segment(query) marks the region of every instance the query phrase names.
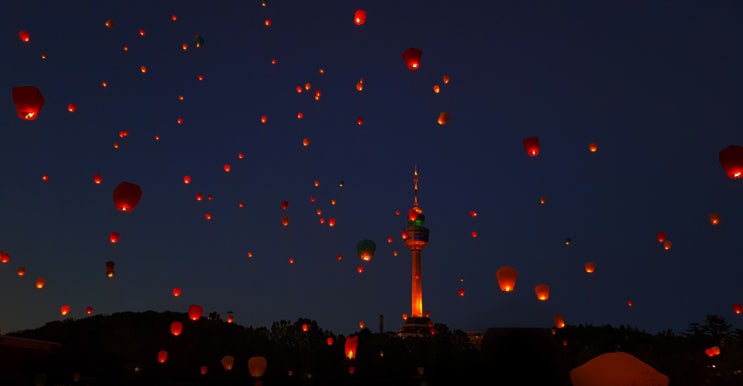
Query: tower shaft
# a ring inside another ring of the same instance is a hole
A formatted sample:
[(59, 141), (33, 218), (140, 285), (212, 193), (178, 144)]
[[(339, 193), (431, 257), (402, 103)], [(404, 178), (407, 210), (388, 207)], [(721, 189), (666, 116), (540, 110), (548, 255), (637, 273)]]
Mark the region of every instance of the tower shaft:
[(421, 249), (412, 249), (412, 279), (411, 302), (411, 317), (423, 317), (422, 285), (421, 266)]

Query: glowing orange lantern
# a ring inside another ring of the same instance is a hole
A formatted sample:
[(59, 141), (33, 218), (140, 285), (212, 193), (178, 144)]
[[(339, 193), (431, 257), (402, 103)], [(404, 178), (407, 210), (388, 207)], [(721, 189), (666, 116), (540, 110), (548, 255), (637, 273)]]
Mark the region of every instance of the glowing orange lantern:
[(120, 211), (125, 212), (131, 212), (137, 205), (141, 199), (142, 195), (142, 191), (139, 185), (125, 181), (122, 181), (115, 189), (113, 193), (113, 199), (115, 207)]
[(179, 297), (180, 296), (182, 292), (181, 288), (177, 287), (174, 287), (172, 291), (172, 295), (175, 297)]
[(595, 143), (590, 143), (588, 148), (591, 153), (593, 153), (597, 152), (598, 144), (594, 142)]
[(160, 350), (157, 355), (157, 359), (159, 363), (164, 363), (167, 361), (168, 355), (167, 351), (163, 350)]
[(743, 146), (732, 145), (727, 147), (719, 152), (719, 162), (730, 179), (739, 179), (743, 177)]
[(190, 320), (195, 321), (199, 320), (201, 317), (203, 312), (203, 308), (201, 305), (193, 304), (189, 306), (188, 311), (188, 315)]
[(41, 289), (44, 288), (45, 284), (45, 279), (43, 278), (38, 278), (35, 285), (37, 289)]
[(228, 371), (232, 370), (232, 369), (234, 365), (234, 357), (229, 355), (225, 355), (221, 360), (221, 363), (224, 369)]
[(231, 166), (228, 164), (224, 164), (223, 169), (226, 173), (229, 173), (231, 169)]
[(553, 319), (554, 319), (555, 328), (556, 327), (559, 329), (565, 327), (565, 322), (563, 316), (560, 314), (555, 314)]
[(94, 183), (97, 184), (101, 184), (102, 182), (102, 176), (99, 174), (94, 174), (93, 179)]
[(663, 243), (666, 239), (667, 236), (665, 232), (657, 232), (656, 237), (658, 241), (658, 242)]
[(19, 267), (17, 270), (17, 275), (20, 276), (25, 276), (26, 271), (25, 267)]
[(28, 120), (35, 120), (38, 116), (45, 102), (45, 100), (39, 89), (33, 86), (22, 86), (18, 87), (13, 87), (12, 92), (14, 104), (16, 108), (17, 114), (21, 119)]
[(514, 290), (517, 277), (518, 273), (517, 270), (509, 266), (502, 266), (496, 273), (496, 277), (500, 287), (501, 291), (506, 292), (511, 292)]
[(228, 315), (227, 319), (227, 323), (231, 323), (230, 324), (234, 322), (234, 316), (232, 315)]
[(524, 139), (523, 142), (524, 147), (528, 155), (532, 157), (536, 157), (539, 153), (540, 149), (540, 146), (538, 137), (534, 136), (535, 137), (529, 137)]
[(206, 375), (208, 371), (208, 367), (206, 366), (201, 366), (200, 369), (200, 374), (202, 375)]
[(355, 335), (354, 336), (350, 336), (345, 339), (345, 343), (344, 347), (345, 355), (348, 359), (352, 359), (356, 358), (357, 349), (358, 341), (358, 337), (359, 336)]
[(114, 276), (115, 270), (115, 263), (112, 261), (108, 261), (105, 263), (106, 267), (106, 276), (110, 278)]
[(191, 177), (189, 175), (185, 175), (187, 176), (184, 176), (183, 180), (184, 184), (190, 184), (191, 182)]
[(743, 304), (737, 303), (735, 304), (733, 304), (733, 312), (738, 315), (743, 314)]
[(326, 342), (328, 346), (332, 346), (334, 342), (334, 339), (332, 337), (328, 337), (326, 340)]
[(411, 47), (404, 51), (402, 55), (405, 62), (409, 70), (416, 70), (420, 67), (420, 63), (422, 55), (422, 50), (415, 48)]
[(450, 119), (450, 114), (447, 112), (441, 112), (438, 117), (437, 122), (440, 125), (445, 125)]
[(354, 16), (354, 24), (358, 25), (362, 25), (365, 23), (367, 16), (366, 11), (361, 9), (359, 9), (355, 11)]
[(93, 312), (93, 308), (89, 306), (87, 307), (86, 307), (85, 311), (87, 315), (91, 315)]
[(359, 126), (363, 125), (363, 117), (359, 116), (358, 118), (357, 116), (357, 125)]
[(119, 233), (115, 232), (111, 232), (109, 236), (109, 239), (110, 243), (115, 244), (119, 241), (120, 237)]
[(663, 244), (664, 249), (666, 250), (670, 250), (672, 246), (672, 242), (669, 240), (665, 240)]
[(709, 215), (709, 219), (710, 223), (714, 226), (718, 225), (720, 222), (720, 217), (718, 213), (712, 213), (710, 214)]
[(282, 225), (285, 226), (285, 227), (289, 225), (289, 217), (287, 216), (282, 216), (281, 221)]
[(250, 358), (248, 362), (248, 366), (249, 372), (251, 376), (257, 378), (263, 376), (267, 366), (267, 361), (265, 357), (261, 356), (255, 356)]
[(439, 94), (440, 92), (440, 86), (438, 85), (434, 85), (433, 88), (433, 90), (435, 94)]
[(585, 272), (588, 273), (593, 273), (595, 270), (595, 263), (593, 262), (586, 262), (585, 265)]
[(30, 33), (24, 30), (20, 30), (18, 35), (19, 35), (20, 40), (25, 43), (30, 41)]
[(365, 327), (365, 323), (364, 321), (360, 321), (359, 323), (359, 327), (360, 329), (364, 329)]
[(308, 332), (309, 327), (308, 324), (304, 323), (306, 324), (302, 324), (301, 328), (302, 330), (302, 332)]
[(61, 305), (60, 312), (62, 316), (64, 316), (68, 315), (70, 311), (70, 306), (68, 305), (63, 305), (62, 307)]
[(543, 284), (539, 284), (534, 287), (534, 288), (537, 299), (541, 301), (545, 301), (549, 299), (549, 293), (550, 289), (549, 285)]
[(170, 330), (171, 334), (175, 336), (179, 336), (182, 333), (183, 327), (182, 323), (179, 321), (173, 321), (170, 326)]
[(458, 295), (461, 297), (463, 297), (465, 294), (465, 290), (462, 288), (461, 287), (458, 291)]
[(67, 108), (70, 113), (74, 113), (76, 110), (76, 105), (74, 103), (70, 103)]
[(0, 263), (4, 263), (2, 264), (8, 263), (10, 259), (10, 255), (6, 252), (4, 252), (0, 251)]

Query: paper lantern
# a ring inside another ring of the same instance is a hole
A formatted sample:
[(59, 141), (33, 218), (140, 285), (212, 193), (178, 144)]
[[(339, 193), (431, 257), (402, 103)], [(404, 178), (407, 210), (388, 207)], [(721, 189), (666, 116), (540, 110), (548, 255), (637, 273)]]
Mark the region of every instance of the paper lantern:
[(666, 240), (667, 236), (665, 232), (657, 232), (656, 237), (658, 242), (662, 243)]
[(739, 179), (743, 177), (743, 146), (732, 145), (727, 147), (719, 152), (719, 162), (722, 167), (729, 178), (734, 179)]
[(362, 9), (359, 9), (354, 12), (354, 24), (358, 25), (362, 25), (366, 22), (367, 15), (366, 11)]
[(109, 235), (109, 242), (113, 244), (115, 244), (119, 242), (120, 237), (119, 233), (115, 232), (111, 232)]
[(45, 284), (45, 279), (43, 278), (38, 278), (35, 285), (37, 289), (41, 289), (44, 288)]
[(70, 310), (70, 306), (68, 305), (64, 305), (60, 307), (60, 312), (62, 316), (66, 316), (69, 314)]
[(228, 371), (232, 370), (234, 363), (234, 357), (230, 355), (226, 355), (221, 359), (221, 363), (224, 369)]
[(159, 363), (164, 363), (167, 361), (168, 355), (167, 351), (165, 350), (160, 350), (157, 355), (157, 359)]
[(177, 287), (174, 287), (172, 291), (172, 295), (175, 297), (179, 297), (180, 296), (182, 292), (181, 288)]
[(743, 304), (737, 303), (735, 304), (733, 304), (733, 312), (738, 315), (743, 314)]
[(553, 318), (555, 327), (559, 329), (565, 327), (565, 322), (563, 316), (560, 314), (555, 314)]
[(593, 273), (595, 270), (595, 263), (591, 262), (586, 262), (585, 265), (585, 272), (588, 273)]
[(506, 292), (511, 292), (514, 290), (517, 277), (518, 273), (517, 270), (509, 266), (502, 266), (496, 273), (496, 278), (500, 287), (501, 291)]
[(142, 190), (140, 186), (136, 184), (125, 181), (122, 181), (115, 189), (113, 193), (113, 201), (117, 210), (124, 212), (131, 212), (137, 206), (141, 199), (142, 195)]
[(712, 225), (715, 226), (719, 225), (720, 221), (720, 217), (718, 213), (712, 213), (710, 214), (709, 215), (709, 220)]
[(28, 120), (35, 120), (38, 116), (45, 102), (45, 100), (41, 92), (37, 87), (31, 86), (21, 86), (17, 87), (12, 87), (12, 93), (13, 99), (17, 114), (21, 119)]
[(353, 335), (355, 336), (350, 336), (345, 339), (344, 349), (345, 355), (348, 359), (355, 359), (356, 357), (358, 341), (358, 335)]
[(170, 330), (171, 334), (175, 336), (179, 336), (182, 333), (183, 327), (182, 323), (179, 321), (173, 321), (170, 326)]
[(374, 254), (376, 249), (376, 244), (373, 240), (364, 239), (359, 241), (356, 245), (357, 252), (362, 261), (366, 261), (366, 262), (370, 261)]
[(523, 142), (524, 147), (528, 155), (532, 157), (536, 157), (539, 153), (540, 150), (540, 146), (538, 137), (534, 136), (533, 137), (529, 137), (524, 139)]
[(257, 378), (263, 376), (267, 366), (267, 361), (265, 357), (261, 356), (255, 356), (250, 358), (248, 362), (248, 366), (249, 372), (251, 376)]
[(441, 112), (438, 117), (437, 122), (440, 125), (445, 125), (450, 119), (450, 114), (447, 112)]
[(550, 289), (549, 285), (545, 284), (539, 284), (534, 287), (534, 288), (537, 299), (541, 301), (545, 301), (549, 299), (549, 295)]
[(115, 270), (115, 263), (112, 261), (108, 261), (105, 263), (106, 269), (106, 276), (110, 278), (114, 276)]
[(422, 50), (415, 48), (411, 47), (404, 51), (402, 55), (406, 65), (409, 70), (416, 70), (420, 67), (420, 63), (422, 55)]
[(191, 305), (190, 305), (188, 309), (188, 313), (189, 319), (193, 320), (191, 321), (196, 321), (200, 319), (202, 315), (203, 311), (203, 307), (201, 305), (193, 304)]

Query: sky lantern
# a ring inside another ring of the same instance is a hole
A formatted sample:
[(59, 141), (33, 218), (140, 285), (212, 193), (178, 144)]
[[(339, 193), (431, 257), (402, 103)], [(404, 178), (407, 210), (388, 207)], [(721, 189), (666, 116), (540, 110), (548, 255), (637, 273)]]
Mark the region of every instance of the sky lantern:
[(437, 122), (438, 124), (443, 126), (444, 125), (450, 120), (450, 114), (447, 112), (441, 112), (438, 117)]
[(254, 356), (249, 359), (248, 364), (248, 368), (249, 372), (252, 377), (257, 378), (263, 376), (267, 366), (267, 361), (265, 357), (261, 356)]
[(310, 144), (310, 139), (306, 137), (305, 137), (302, 142), (302, 143), (304, 147), (308, 147)]
[(227, 323), (234, 323), (234, 315), (230, 314), (227, 317)]
[(264, 115), (260, 117), (260, 121), (263, 125), (264, 124), (267, 122), (267, 116)]
[(120, 237), (119, 233), (115, 232), (111, 232), (109, 236), (109, 239), (110, 243), (115, 244), (119, 242)]
[(113, 193), (113, 199), (116, 209), (123, 212), (131, 212), (138, 204), (142, 196), (142, 191), (140, 186), (136, 184), (125, 181), (122, 181), (115, 189)]
[(183, 180), (184, 184), (190, 184), (191, 182), (191, 177), (188, 175), (187, 175), (183, 177)]
[(597, 152), (598, 147), (597, 143), (593, 142), (594, 143), (590, 143), (588, 147), (589, 151), (589, 152), (593, 153)]
[(509, 266), (502, 266), (496, 273), (496, 277), (501, 291), (506, 292), (511, 292), (514, 290), (517, 277), (518, 273), (517, 270)]
[(358, 341), (358, 335), (350, 336), (345, 339), (344, 351), (346, 358), (352, 360), (356, 358), (357, 349)]
[(459, 288), (458, 290), (458, 294), (461, 298), (462, 297), (465, 295), (465, 291), (464, 288)]
[(69, 105), (68, 103), (67, 109), (70, 113), (74, 113), (75, 112), (77, 108), (76, 104), (72, 103), (70, 103)]
[(307, 323), (303, 323), (305, 324), (302, 324), (301, 328), (302, 332), (308, 332), (309, 328), (308, 324)]
[(743, 304), (739, 303), (735, 303), (737, 304), (733, 304), (732, 309), (733, 307), (733, 312), (738, 315), (743, 314)]
[(201, 318), (203, 311), (203, 307), (197, 304), (193, 304), (189, 306), (188, 311), (188, 315), (190, 320), (195, 321), (199, 320)]
[(670, 250), (672, 246), (672, 242), (669, 240), (665, 240), (663, 244), (664, 249), (666, 250)]
[(738, 179), (743, 178), (743, 146), (731, 145), (719, 152), (719, 162), (730, 179)]
[(31, 86), (12, 87), (12, 94), (17, 113), (20, 118), (26, 120), (35, 120), (38, 116), (45, 102), (45, 100), (41, 92), (37, 87)]
[(178, 297), (181, 296), (182, 291), (181, 288), (177, 287), (174, 287), (172, 290), (172, 294), (174, 297)]
[(284, 200), (280, 203), (282, 211), (283, 210), (287, 210), (288, 208), (289, 202), (285, 200)]
[(87, 306), (85, 309), (85, 313), (88, 315), (91, 315), (93, 312), (93, 308), (91, 306)]
[(537, 136), (532, 136), (534, 137), (529, 137), (524, 139), (523, 142), (524, 147), (528, 155), (532, 157), (536, 157), (539, 154), (540, 148), (539, 140)]
[(114, 276), (115, 270), (115, 263), (112, 261), (108, 261), (105, 263), (106, 267), (106, 276), (110, 278)]
[(26, 268), (24, 267), (18, 267), (17, 271), (17, 275), (20, 276), (25, 276), (26, 270)]
[(10, 258), (10, 254), (6, 252), (0, 251), (0, 263), (2, 263), (4, 264), (9, 262)]
[(363, 124), (363, 117), (359, 116), (358, 115), (356, 122), (358, 126), (364, 125)]
[(376, 249), (376, 244), (373, 240), (363, 239), (356, 244), (356, 249), (359, 256), (363, 261), (370, 261), (373, 256)]
[(437, 84), (433, 86), (433, 91), (435, 94), (439, 94), (440, 92), (440, 86)]
[(179, 321), (173, 321), (170, 326), (170, 330), (171, 334), (175, 336), (179, 336), (182, 333), (183, 327), (182, 323)]
[(94, 183), (97, 184), (101, 184), (102, 182), (102, 176), (99, 174), (94, 174), (93, 179)]
[(110, 29), (114, 27), (114, 21), (110, 19), (107, 19), (104, 24), (106, 28)]
[(160, 350), (157, 355), (157, 361), (162, 364), (166, 362), (168, 357), (168, 352), (165, 350)]
[(230, 355), (225, 355), (221, 360), (220, 362), (225, 370), (229, 371), (233, 369), (234, 363), (234, 357)]
[(281, 222), (284, 227), (285, 225), (285, 227), (289, 225), (289, 217), (287, 216), (282, 216), (281, 218)]
[(658, 242), (662, 243), (666, 240), (667, 236), (666, 233), (661, 231), (662, 232), (657, 232), (656, 237)]
[(60, 313), (62, 316), (66, 316), (69, 314), (70, 310), (70, 306), (68, 305), (62, 305), (60, 309)]
[(593, 262), (586, 262), (585, 265), (585, 272), (588, 273), (593, 273), (595, 270), (595, 263)]
[(43, 289), (45, 285), (45, 279), (43, 278), (38, 278), (36, 281), (35, 285), (37, 289)]
[(21, 41), (25, 43), (29, 42), (30, 40), (30, 33), (24, 30), (20, 30), (18, 34)]
[(404, 51), (402, 55), (406, 65), (409, 70), (416, 70), (420, 67), (420, 63), (422, 54), (422, 50), (415, 48), (411, 47)]
[(549, 299), (549, 293), (550, 289), (549, 285), (545, 284), (539, 284), (534, 287), (534, 288), (537, 299), (541, 301), (545, 301)]
[(565, 323), (563, 316), (560, 314), (555, 314), (553, 318), (554, 320), (554, 324), (556, 328), (561, 329), (559, 328), (564, 328), (566, 324)]
[(709, 220), (711, 224), (711, 225), (716, 226), (720, 223), (720, 217), (718, 213), (712, 213), (710, 214), (709, 215)]
[(546, 197), (541, 197), (540, 200), (540, 204), (542, 205), (546, 204)]
[(201, 366), (200, 369), (200, 374), (202, 375), (206, 375), (208, 371), (208, 367), (206, 366)]
[(334, 341), (333, 337), (329, 337), (326, 339), (326, 343), (328, 346), (332, 346), (334, 342)]
[(231, 168), (230, 164), (224, 164), (223, 169), (226, 173), (229, 173), (231, 169)]
[(330, 227), (335, 227), (336, 223), (336, 219), (331, 217), (328, 221), (329, 228)]
[(354, 24), (359, 26), (364, 24), (366, 20), (367, 16), (367, 15), (366, 11), (362, 9), (359, 9), (354, 12)]

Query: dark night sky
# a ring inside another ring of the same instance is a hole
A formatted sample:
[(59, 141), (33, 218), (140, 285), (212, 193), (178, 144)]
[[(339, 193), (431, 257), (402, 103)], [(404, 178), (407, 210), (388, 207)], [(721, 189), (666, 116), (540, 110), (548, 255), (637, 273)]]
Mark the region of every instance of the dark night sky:
[[(61, 319), (60, 305), (71, 305), (71, 318), (84, 318), (86, 305), (101, 313), (153, 310), (185, 311), (190, 304), (201, 304), (208, 313), (234, 311), (236, 323), (263, 327), (279, 319), (310, 318), (337, 334), (356, 331), (360, 320), (376, 331), (380, 313), (385, 316), (385, 330), (396, 330), (410, 309), (410, 254), (400, 238), (413, 197), (413, 168), (420, 170), (420, 201), (432, 239), (423, 253), (423, 301), (433, 320), (467, 331), (499, 326), (552, 326), (554, 313), (562, 314), (568, 324), (627, 324), (650, 331), (680, 330), (712, 313), (743, 329), (742, 316), (733, 313), (732, 304), (743, 303), (742, 182), (728, 179), (718, 161), (718, 152), (730, 144), (743, 144), (742, 6), (735, 2), (689, 2), (405, 1), (267, 1), (151, 1), (108, 2), (5, 1), (0, 7), (0, 88), (6, 90), (0, 108), (0, 249), (11, 255), (0, 270), (0, 331), (9, 332)], [(24, 122), (16, 113), (10, 89), (27, 84), (40, 88), (46, 101), (37, 120)], [(141, 185), (143, 198), (131, 213), (118, 212), (112, 202), (113, 188), (123, 180)], [(520, 271), (514, 294), (500, 292), (494, 272), (505, 264)], [(378, 247), (371, 262), (361, 262), (354, 247), (360, 239), (373, 239)], [(423, 50), (420, 70), (408, 71), (401, 53), (410, 46)], [(537, 157), (528, 157), (521, 140), (538, 135), (542, 147)], [(538, 302), (532, 288), (540, 282), (552, 286), (550, 300)], [(368, 11), (367, 23), (357, 27), (351, 18), (356, 8)], [(667, 252), (654, 236), (665, 231), (674, 246)], [(116, 261), (116, 276), (107, 279), (104, 262)], [(442, 110), (452, 115), (446, 126), (435, 121)], [(707, 216), (719, 212), (721, 224), (712, 227)], [(584, 273), (584, 262), (595, 261), (596, 273)], [(122, 235), (117, 245), (107, 241), (112, 230)], [(48, 281), (44, 290), (33, 287), (38, 276)], [(320, 224), (320, 218), (336, 218), (336, 227)], [(18, 39), (21, 29), (31, 33), (27, 44)], [(197, 33), (205, 39), (202, 48), (192, 46)], [(294, 88), (309, 82), (312, 89), (298, 94)], [(184, 289), (181, 298), (170, 295), (173, 286)], [(95, 172), (104, 176), (100, 186), (93, 183)], [(597, 153), (587, 151), (591, 142), (599, 144)], [(213, 200), (196, 201), (199, 191)], [(354, 88), (363, 77), (364, 91)]]

